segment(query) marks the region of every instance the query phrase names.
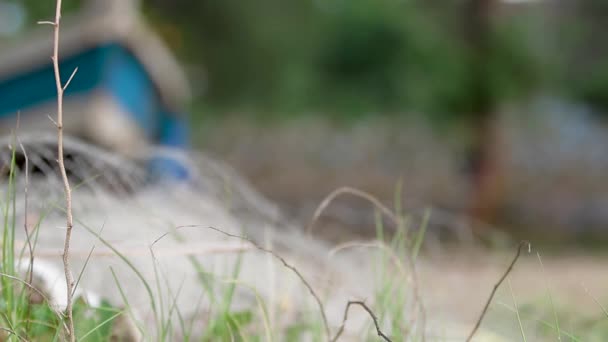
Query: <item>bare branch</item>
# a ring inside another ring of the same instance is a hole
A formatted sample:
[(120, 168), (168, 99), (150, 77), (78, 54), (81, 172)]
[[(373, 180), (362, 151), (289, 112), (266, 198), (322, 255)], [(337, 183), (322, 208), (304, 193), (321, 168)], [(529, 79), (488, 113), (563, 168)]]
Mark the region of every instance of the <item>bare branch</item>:
[(24, 197), (24, 209), (25, 213), (24, 218), (24, 229), (26, 237), (26, 241), (30, 257), (28, 273), (28, 280), (31, 284), (33, 275), (32, 272), (34, 264), (34, 255), (30, 232), (29, 231), (29, 222), (28, 217), (29, 205), (28, 201), (29, 195), (29, 159), (26, 151), (22, 143), (18, 140), (21, 149), (24, 156), (25, 162), (24, 169), (25, 167), (25, 174)]
[[(26, 151), (23, 145), (16, 135), (16, 140), (20, 147), (24, 156), (25, 162), (24, 168), (25, 168), (24, 200), (24, 231), (26, 236), (26, 240), (29, 254), (29, 260), (27, 272), (26, 274), (28, 283), (32, 284), (33, 280), (34, 258), (34, 252), (31, 240), (31, 237), (29, 229), (29, 205), (28, 201), (29, 195), (29, 159)], [(31, 303), (31, 293), (28, 292), (27, 299), (28, 306), (27, 307), (27, 316), (29, 317), (31, 307), (32, 306), (28, 304)], [(29, 331), (30, 323), (29, 318), (26, 324), (26, 331)], [(18, 117), (18, 123), (20, 118), (20, 114)]]
[(0, 277), (4, 277), (6, 278), (22, 284), (29, 288), (39, 295), (40, 295), (43, 300), (48, 304), (52, 303), (48, 297), (40, 290), (33, 286), (31, 282), (28, 282), (23, 280), (18, 277), (12, 276), (11, 275), (0, 272)]
[(338, 331), (334, 337), (329, 341), (333, 342), (337, 341), (342, 334), (344, 330), (346, 322), (348, 318), (348, 313), (351, 306), (356, 305), (360, 306), (369, 314), (373, 321), (374, 325), (376, 329), (377, 335), (387, 342), (391, 342), (391, 340), (386, 334), (381, 331), (378, 320), (376, 316), (370, 308), (362, 301), (349, 301), (346, 306), (345, 309), (342, 323)]
[(33, 277), (34, 258), (33, 247), (31, 242), (31, 238), (29, 230), (28, 214), (29, 210), (29, 205), (28, 201), (29, 197), (29, 159), (28, 155), (24, 146), (19, 138), (18, 132), (20, 128), (21, 113), (18, 111), (15, 138), (16, 142), (19, 146), (23, 154), (25, 162), (24, 163), (25, 182), (24, 187), (24, 233), (25, 231), (27, 245), (30, 256), (27, 274), (28, 281), (31, 285)]
[[(161, 248), (155, 248), (156, 255), (161, 256), (201, 256), (212, 255), (231, 254), (255, 251), (256, 249), (249, 244), (243, 243), (210, 244), (195, 243), (191, 244), (180, 245), (179, 250), (173, 247)], [(102, 248), (96, 247), (92, 254), (90, 249), (87, 250), (75, 248), (70, 249), (70, 255), (72, 258), (85, 259), (91, 254), (91, 257), (100, 258), (111, 257), (115, 257), (116, 253), (111, 250)], [(134, 247), (128, 246), (115, 245), (116, 249), (122, 254), (126, 256), (132, 256), (139, 257), (149, 255), (149, 248), (141, 246)], [(54, 248), (36, 248), (34, 255), (38, 258), (45, 258), (61, 256), (64, 249)]]
[(527, 247), (529, 251), (532, 245), (527, 241), (521, 241), (517, 249), (516, 255), (514, 257), (512, 261), (504, 273), (499, 280), (495, 285), (488, 299), (485, 304), (481, 314), (474, 327), (466, 340), (467, 342), (471, 341), (475, 334), (479, 328), (483, 319), (484, 318), (497, 290), (511, 272), (515, 264), (520, 257), (522, 248)]
[[(329, 256), (331, 257), (341, 251), (346, 249), (359, 247), (360, 248), (376, 248), (381, 249), (387, 253), (395, 266), (399, 271), (403, 279), (407, 281), (408, 277), (407, 273), (399, 257), (392, 248), (382, 241), (375, 241), (353, 241), (338, 245), (330, 251)], [(416, 266), (414, 261), (408, 254), (404, 254), (410, 268), (411, 280), (412, 287), (415, 301), (421, 316), (420, 323), (422, 332), (421, 341), (424, 342), (426, 339), (425, 332), (426, 334), (426, 311), (418, 285), (419, 284)]]
[(71, 75), (66, 83), (63, 87), (63, 91), (65, 91), (68, 87), (78, 70), (78, 67), (76, 67), (73, 71)]
[(53, 25), (53, 51), (52, 58), (57, 94), (57, 120), (56, 124), (58, 137), (57, 140), (58, 163), (64, 186), (64, 190), (66, 202), (66, 230), (64, 244), (63, 260), (67, 294), (67, 303), (66, 307), (67, 321), (67, 333), (69, 341), (74, 342), (75, 336), (72, 307), (73, 307), (73, 296), (74, 280), (71, 272), (69, 255), (72, 230), (73, 226), (71, 189), (67, 175), (64, 161), (63, 138), (63, 96), (65, 88), (61, 83), (59, 64), (59, 41), (62, 0), (56, 0), (56, 4), (55, 19)]

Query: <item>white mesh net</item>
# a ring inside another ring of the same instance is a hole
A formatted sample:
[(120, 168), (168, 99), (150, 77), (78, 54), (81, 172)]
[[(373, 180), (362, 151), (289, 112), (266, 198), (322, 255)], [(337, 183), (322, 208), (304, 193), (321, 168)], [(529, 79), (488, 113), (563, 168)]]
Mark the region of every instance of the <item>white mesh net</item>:
[[(147, 162), (152, 157), (166, 157), (174, 160), (187, 169), (189, 176), (186, 187), (191, 191), (223, 204), (243, 220), (251, 222), (265, 222), (277, 225), (286, 225), (277, 207), (257, 192), (229, 166), (204, 155), (188, 155), (184, 152), (172, 149), (152, 149), (138, 159), (129, 159), (75, 139), (66, 137), (64, 142), (65, 164), (72, 187), (78, 192), (101, 197), (124, 197), (143, 189), (156, 188), (164, 188), (167, 198), (183, 195), (178, 190), (185, 186), (170, 182), (151, 182)], [(23, 189), (25, 185), (26, 165), (28, 170), (30, 189), (35, 193), (31, 198), (35, 203), (40, 197), (46, 201), (63, 199), (63, 185), (58, 168), (56, 135), (48, 134), (37, 135), (32, 134), (16, 137), (5, 137), (0, 140), (0, 168), (3, 172), (4, 177), (8, 177), (13, 151), (16, 162), (15, 172), (18, 188)]]
[[(66, 164), (73, 188), (74, 227), (71, 252), (73, 272), (78, 272), (87, 264), (79, 288), (123, 306), (121, 295), (110, 270), (115, 273), (131, 307), (138, 311), (143, 321), (150, 322), (150, 298), (143, 289), (142, 281), (128, 265), (115, 254), (118, 250), (150, 283), (157, 271), (167, 279), (155, 295), (159, 301), (175, 301), (184, 317), (203, 316), (215, 305), (213, 295), (202, 286), (195, 262), (203, 268), (216, 285), (214, 293), (236, 279), (245, 286), (238, 286), (233, 308), (257, 308), (254, 288), (266, 301), (275, 325), (291, 324), (301, 319), (302, 310), (318, 315), (315, 302), (301, 281), (278, 260), (241, 240), (228, 237), (207, 227), (214, 227), (233, 234), (245, 235), (265, 247), (276, 251), (299, 270), (326, 302), (326, 312), (334, 327), (341, 323), (344, 306), (348, 299), (371, 297), (372, 280), (362, 269), (370, 260), (344, 253), (330, 259), (328, 246), (305, 235), (284, 220), (275, 206), (254, 190), (234, 171), (220, 162), (204, 156), (189, 157), (170, 151), (151, 151), (156, 157), (164, 153), (173, 158), (179, 158), (191, 176), (187, 182), (149, 183), (145, 158), (138, 160), (127, 159), (72, 139), (65, 139)], [(16, 219), (17, 245), (26, 250), (25, 226), (38, 235), (34, 254), (39, 262), (35, 268), (47, 277), (46, 283), (59, 308), (65, 303), (65, 283), (63, 279), (61, 258), (65, 228), (63, 187), (57, 170), (55, 136), (21, 136), (16, 140), (10, 137), (0, 141), (0, 157), (3, 173), (3, 195), (10, 196), (8, 177), (13, 152), (16, 162), (14, 200)], [(353, 314), (354, 326), (360, 326), (367, 316)], [(26, 168), (28, 177), (28, 209), (25, 208)], [(86, 257), (93, 248), (92, 258), (87, 263)], [(203, 296), (202, 307), (196, 301)], [(166, 237), (155, 243), (157, 239), (167, 233)]]

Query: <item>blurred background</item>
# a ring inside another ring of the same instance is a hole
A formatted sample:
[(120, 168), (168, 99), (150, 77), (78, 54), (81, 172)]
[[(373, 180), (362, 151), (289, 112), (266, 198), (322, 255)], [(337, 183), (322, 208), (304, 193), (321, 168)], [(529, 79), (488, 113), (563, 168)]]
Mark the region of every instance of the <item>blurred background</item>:
[[(608, 49), (603, 43), (608, 24), (608, 2), (601, 0), (290, 0), (235, 1), (199, 0), (86, 1), (64, 0), (65, 17), (74, 17), (112, 3), (122, 12), (130, 5), (176, 57), (192, 92), (173, 111), (186, 112), (191, 146), (229, 163), (294, 219), (305, 223), (325, 196), (340, 186), (352, 186), (368, 192), (391, 204), (397, 196), (407, 212), (416, 215), (431, 207), (431, 228), (441, 237), (461, 237), (464, 230), (482, 235), (498, 231), (548, 242), (592, 242), (608, 237), (608, 85)], [(53, 12), (54, 1), (24, 0), (0, 0), (0, 57), (9, 53), (8, 45), (27, 45), (28, 34)], [(316, 232), (336, 241), (375, 233), (369, 228), (375, 220), (367, 202), (347, 198), (330, 206), (323, 218), (323, 229)], [(176, 74), (154, 77), (157, 91)], [(138, 38), (128, 44), (149, 45)], [(10, 61), (0, 68), (13, 70)], [(186, 134), (181, 129), (167, 135)], [(159, 59), (157, 66), (170, 63)]]

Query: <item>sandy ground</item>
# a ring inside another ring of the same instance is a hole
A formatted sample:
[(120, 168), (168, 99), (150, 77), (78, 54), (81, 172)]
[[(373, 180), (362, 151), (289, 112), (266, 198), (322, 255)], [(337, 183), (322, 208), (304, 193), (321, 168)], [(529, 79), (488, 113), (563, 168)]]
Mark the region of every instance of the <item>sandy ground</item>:
[[(502, 334), (509, 340), (521, 340), (516, 316), (512, 309), (515, 305), (513, 295), (518, 307), (522, 312), (522, 320), (529, 340), (555, 340), (556, 334), (540, 330), (538, 320), (542, 319), (554, 324), (551, 298), (558, 314), (564, 319), (562, 329), (579, 336), (589, 336), (582, 326), (572, 326), (571, 321), (586, 319), (600, 321), (604, 319), (601, 308), (594, 299), (606, 304), (606, 295), (608, 288), (608, 273), (604, 272), (608, 260), (607, 256), (594, 256), (578, 254), (562, 255), (547, 255), (542, 258), (544, 268), (540, 265), (536, 251), (529, 254), (525, 250), (507, 279), (498, 290), (482, 327)], [(420, 286), (426, 300), (428, 316), (443, 319), (448, 322), (458, 322), (463, 330), (472, 327), (477, 320), (494, 286), (504, 273), (513, 258), (513, 254), (461, 250), (430, 258), (423, 258), (419, 267)], [(552, 295), (550, 300), (547, 290)], [(513, 292), (509, 288), (509, 282)]]

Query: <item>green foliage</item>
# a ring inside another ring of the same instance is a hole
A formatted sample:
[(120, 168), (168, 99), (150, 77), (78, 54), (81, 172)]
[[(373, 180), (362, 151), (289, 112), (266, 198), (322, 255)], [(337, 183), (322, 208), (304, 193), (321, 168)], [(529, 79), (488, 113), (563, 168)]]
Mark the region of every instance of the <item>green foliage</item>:
[(597, 109), (599, 113), (603, 114), (608, 113), (608, 63), (604, 62), (599, 64), (593, 69), (595, 69), (593, 73), (586, 74), (585, 77), (576, 77), (573, 84), (572, 95), (576, 98), (581, 100)]
[[(349, 117), (372, 113), (402, 113), (406, 112), (435, 113), (437, 118), (458, 117), (471, 111), (472, 91), (471, 68), (475, 68), (461, 25), (465, 18), (461, 2), (450, 2), (431, 5), (418, 1), (364, 0), (342, 1), (292, 1), (266, 0), (253, 3), (232, 1), (173, 2), (157, 0), (149, 3), (147, 13), (161, 32), (189, 63), (204, 64), (207, 74), (203, 85), (208, 87), (198, 100), (214, 107), (247, 112), (277, 112), (287, 116), (300, 112), (335, 113)], [(492, 52), (488, 57), (490, 91), (498, 101), (519, 97), (533, 86), (534, 64), (525, 44), (521, 40), (523, 36), (512, 24), (493, 36)]]
[(121, 311), (113, 307), (109, 302), (105, 301), (102, 302), (100, 307), (90, 307), (82, 298), (78, 298), (74, 304), (74, 309), (73, 313), (76, 318), (75, 323), (75, 330), (78, 341), (88, 340), (91, 341), (106, 341), (111, 340), (113, 323), (122, 313)]
[[(11, 341), (22, 340), (53, 341), (63, 334), (63, 317), (51, 307), (52, 304), (46, 301), (46, 294), (39, 288), (43, 284), (28, 284), (26, 279), (29, 271), (23, 272), (17, 267), (19, 260), (24, 260), (25, 247), (21, 250), (17, 250), (15, 246), (16, 236), (16, 178), (18, 174), (15, 149), (13, 149), (9, 169), (8, 179), (3, 179), (8, 183), (3, 204), (2, 254), (0, 265), (0, 327), (7, 329), (0, 332), (0, 339)], [(87, 337), (93, 341), (108, 341), (112, 331), (112, 324), (114, 320), (121, 313), (105, 301), (100, 307), (93, 308), (79, 297), (74, 304), (75, 328), (79, 340), (83, 340)], [(34, 227), (31, 239), (35, 246), (40, 221)], [(29, 302), (33, 296), (41, 296), (42, 303)], [(18, 146), (15, 139), (10, 146)]]
[[(247, 311), (230, 312), (226, 312), (216, 318), (212, 325), (207, 330), (207, 334), (203, 341), (229, 341), (233, 340), (238, 341), (250, 340), (255, 341), (260, 341), (259, 337), (243, 332), (246, 328), (254, 323), (253, 319), (254, 317), (252, 311), (246, 310)], [(246, 339), (243, 334), (246, 334)]]
[[(224, 111), (277, 113), (286, 116), (304, 112), (334, 113), (349, 117), (372, 113), (432, 113), (436, 119), (459, 118), (472, 111), (475, 60), (467, 44), (463, 26), (467, 14), (461, 1), (448, 1), (433, 3), (417, 0), (406, 1), (380, 0), (325, 1), (299, 0), (290, 1), (266, 0), (252, 2), (233, 0), (215, 1), (152, 0), (143, 2), (145, 13), (154, 27), (186, 64), (195, 89), (196, 103)], [(494, 99), (499, 102), (517, 98), (534, 87), (537, 69), (527, 45), (521, 42), (526, 33), (517, 28), (522, 25), (503, 25), (492, 37), (492, 46), (487, 62), (487, 84)], [(28, 10), (32, 23), (53, 13), (52, 1), (21, 0)], [(81, 6), (83, 0), (66, 0), (64, 6), (67, 14)]]
[[(225, 1), (150, 0), (143, 2), (144, 11), (154, 27), (186, 64), (194, 86), (196, 106), (209, 109), (204, 114), (235, 112), (280, 113), (284, 118), (299, 113), (335, 113), (349, 118), (371, 113), (403, 113), (412, 112), (430, 114), (438, 123), (475, 116), (475, 85), (479, 63), (465, 37), (464, 24), (467, 20), (466, 1), (443, 1), (439, 2), (378, 0), (326, 1), (300, 0)], [(590, 104), (602, 112), (608, 112), (608, 50), (599, 43), (606, 27), (604, 18), (608, 10), (604, 1), (583, 0), (575, 3), (554, 5), (563, 14), (555, 33), (560, 38), (555, 48), (529, 40), (534, 30), (532, 23), (542, 20), (540, 13), (524, 9), (516, 16), (495, 16), (495, 30), (490, 33), (490, 49), (484, 60), (483, 83), (494, 103), (518, 100), (540, 87), (555, 85), (571, 98)], [(54, 2), (33, 0), (9, 0), (26, 6), (28, 29), (36, 26), (36, 21), (48, 19), (54, 11)], [(83, 0), (64, 0), (64, 11), (68, 16), (83, 4)]]
[(45, 336), (50, 337), (55, 336), (57, 328), (61, 323), (58, 317), (56, 312), (47, 304), (38, 304), (36, 305), (32, 305), (31, 309), (32, 317), (32, 323), (30, 327), (29, 336), (32, 338), (41, 339)]
[[(418, 288), (416, 271), (413, 267), (419, 254), (426, 231), (430, 212), (426, 211), (417, 227), (412, 224), (413, 218), (403, 213), (402, 202), (402, 185), (400, 182), (395, 190), (393, 214), (397, 222), (392, 222), (397, 227), (390, 237), (386, 233), (383, 218), (380, 212), (376, 212), (376, 233), (378, 244), (374, 245), (377, 250), (375, 261), (375, 271), (374, 278), (377, 282), (375, 288), (374, 307), (380, 327), (387, 327), (385, 332), (395, 340), (408, 340), (415, 341), (423, 338), (425, 327), (421, 321), (411, 321), (412, 316), (424, 315), (420, 294)], [(375, 327), (370, 325), (365, 332), (369, 337), (375, 336)]]
[[(52, 20), (55, 13), (55, 1), (23, 0), (7, 0), (10, 2), (21, 4), (27, 9), (26, 25), (25, 29), (31, 29), (36, 27), (38, 21), (47, 21)], [(79, 9), (84, 1), (81, 0), (62, 0), (62, 11), (63, 15), (72, 13)]]
[(573, 99), (590, 105), (595, 109), (597, 114), (605, 116), (608, 111), (608, 48), (603, 44), (605, 32), (608, 27), (605, 19), (608, 14), (608, 2), (599, 0), (583, 0), (575, 2), (562, 4), (562, 24), (557, 30), (557, 34), (560, 38), (557, 47), (558, 52), (554, 58), (558, 64), (557, 71), (558, 85), (565, 95)]
[(319, 95), (329, 95), (319, 101), (347, 112), (376, 111), (397, 111), (403, 108), (417, 109), (444, 106), (459, 86), (453, 83), (463, 78), (462, 59), (457, 46), (434, 24), (423, 21), (412, 3), (358, 0), (353, 2), (344, 3), (326, 15), (324, 30), (327, 34), (319, 50), (318, 69), (320, 81), (315, 88), (319, 90)]

